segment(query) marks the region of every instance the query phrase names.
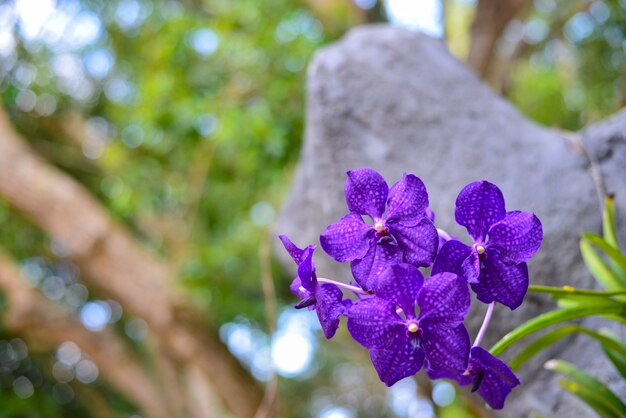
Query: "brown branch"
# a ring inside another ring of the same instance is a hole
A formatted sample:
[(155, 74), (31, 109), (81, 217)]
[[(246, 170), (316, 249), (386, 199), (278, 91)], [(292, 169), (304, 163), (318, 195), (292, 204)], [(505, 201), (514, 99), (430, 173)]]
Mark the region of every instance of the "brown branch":
[(497, 41), (510, 21), (530, 6), (532, 0), (479, 0), (476, 6), (474, 19), (470, 30), (471, 40), (470, 49), (467, 61), (470, 67), (479, 75), (484, 79), (488, 75), (495, 53), (496, 45)]
[(112, 386), (125, 395), (148, 416), (155, 418), (166, 418), (170, 416), (168, 405), (162, 401), (162, 396), (152, 383), (151, 379), (139, 365), (138, 361), (129, 352), (125, 346), (113, 332), (106, 330), (99, 332), (92, 332), (83, 327), (70, 313), (46, 299), (23, 280), (17, 267), (7, 256), (0, 252), (0, 288), (7, 295), (8, 307), (5, 313), (5, 324), (9, 330), (29, 341), (31, 348), (48, 351), (53, 350), (65, 341), (72, 341), (95, 362), (103, 376)]
[[(272, 235), (268, 234), (261, 242), (259, 249), (259, 261), (261, 269), (261, 281), (264, 298), (266, 321), (270, 338), (272, 337), (275, 331), (275, 327), (277, 315), (277, 303), (273, 278), (271, 268), (271, 255), (270, 250)], [(254, 418), (271, 418), (277, 416), (279, 408), (277, 392), (278, 390), (278, 377), (274, 373), (267, 383), (263, 400), (256, 413)]]
[(202, 315), (188, 308), (172, 283), (174, 275), (171, 266), (144, 250), (123, 227), (112, 219), (101, 205), (78, 182), (42, 160), (13, 131), (5, 114), (0, 112), (0, 193), (12, 206), (25, 215), (65, 247), (71, 260), (79, 267), (86, 281), (117, 300), (129, 312), (146, 320), (157, 342), (185, 367), (199, 368), (208, 380), (214, 392), (236, 416), (252, 417), (261, 401), (262, 393), (258, 385), (221, 343), (216, 331), (201, 319)]

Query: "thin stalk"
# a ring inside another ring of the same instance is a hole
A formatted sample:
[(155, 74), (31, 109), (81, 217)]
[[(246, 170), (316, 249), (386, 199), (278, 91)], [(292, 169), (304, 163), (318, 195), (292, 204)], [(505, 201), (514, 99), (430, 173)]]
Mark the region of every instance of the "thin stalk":
[(485, 334), (492, 316), (494, 310), (495, 304), (495, 302), (491, 302), (488, 306), (486, 314), (480, 329), (478, 333), (474, 343), (472, 347), (476, 347), (480, 345), (480, 343), (483, 338)]
[(328, 283), (336, 285), (341, 288), (357, 293), (357, 294), (368, 295), (373, 294), (370, 292), (368, 292), (359, 287), (350, 285), (330, 279), (317, 277), (319, 278), (317, 278), (318, 283)]

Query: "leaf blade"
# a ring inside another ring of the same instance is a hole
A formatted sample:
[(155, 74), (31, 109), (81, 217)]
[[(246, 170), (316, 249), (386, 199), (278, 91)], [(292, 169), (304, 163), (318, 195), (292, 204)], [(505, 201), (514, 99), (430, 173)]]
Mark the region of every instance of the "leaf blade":
[(601, 381), (589, 374), (579, 369), (571, 363), (561, 360), (551, 360), (544, 365), (546, 369), (555, 371), (568, 377), (576, 386), (574, 391), (569, 390), (577, 395), (582, 392), (587, 392), (590, 398), (584, 400), (597, 411), (600, 410), (609, 411), (613, 414), (610, 416), (622, 417), (626, 415), (626, 405)]
[(587, 305), (579, 305), (548, 312), (530, 320), (522, 324), (507, 334), (491, 348), (490, 352), (495, 356), (499, 355), (509, 347), (516, 342), (535, 332), (546, 328), (569, 320), (590, 316), (612, 314), (618, 314), (623, 317), (626, 310), (626, 304), (589, 304)]

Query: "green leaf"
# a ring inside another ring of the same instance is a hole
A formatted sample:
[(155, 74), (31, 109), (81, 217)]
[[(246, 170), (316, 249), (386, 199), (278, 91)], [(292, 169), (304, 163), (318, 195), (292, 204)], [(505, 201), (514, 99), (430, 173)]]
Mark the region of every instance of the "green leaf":
[(604, 238), (608, 244), (615, 248), (619, 250), (619, 244), (618, 239), (617, 228), (615, 218), (615, 207), (613, 197), (608, 195), (605, 199), (605, 207), (603, 213), (603, 234)]
[(531, 343), (514, 358), (509, 364), (512, 369), (516, 370), (524, 363), (544, 349), (547, 348), (566, 336), (576, 333), (581, 333), (593, 338), (599, 342), (606, 351), (607, 348), (617, 355), (622, 356), (626, 359), (626, 346), (619, 341), (612, 338), (603, 333), (599, 332), (574, 324), (570, 324), (553, 330), (548, 332), (541, 337)]
[(560, 307), (564, 307), (577, 306), (583, 304), (596, 303), (623, 303), (613, 298), (618, 297), (626, 298), (626, 289), (610, 291), (603, 291), (584, 289), (580, 289), (569, 286), (556, 287), (540, 285), (530, 285), (528, 291), (536, 293), (546, 293), (551, 295), (557, 301)]
[(622, 287), (626, 288), (626, 256), (617, 248), (598, 235), (591, 233), (584, 233), (582, 236), (601, 250), (608, 256), (611, 267), (615, 274), (622, 283)]
[(554, 344), (567, 336), (577, 332), (577, 325), (566, 325), (547, 333), (530, 344), (508, 363), (513, 371), (518, 370), (520, 366), (544, 349)]
[(587, 373), (580, 370), (570, 363), (560, 360), (550, 360), (545, 365), (546, 369), (555, 371), (569, 377), (574, 385), (569, 384), (563, 387), (582, 399), (597, 412), (603, 417), (622, 417), (626, 416), (626, 405), (605, 385), (600, 381)]
[(576, 396), (592, 408), (597, 413), (600, 418), (620, 418), (620, 416), (615, 414), (613, 410), (605, 405), (599, 400), (594, 392), (585, 387), (581, 387), (574, 382), (564, 379), (559, 379), (558, 384), (565, 390)]
[(617, 344), (622, 347), (622, 350), (616, 350), (615, 347), (612, 347), (608, 344), (602, 343), (602, 347), (604, 352), (614, 365), (620, 374), (626, 379), (626, 345), (621, 342), (618, 336), (617, 336), (609, 330), (605, 329), (602, 329), (598, 332), (606, 338), (613, 341)]
[(604, 288), (608, 290), (619, 290), (625, 288), (622, 282), (612, 269), (610, 269), (606, 263), (594, 248), (589, 240), (583, 237), (580, 243), (580, 248), (583, 259), (589, 271)]
[(604, 298), (619, 295), (626, 295), (626, 289), (611, 291), (603, 291), (584, 289), (580, 289), (569, 286), (556, 287), (540, 285), (530, 285), (528, 291), (536, 293), (548, 293), (556, 297), (564, 297), (580, 295), (581, 296), (591, 296)]
[(557, 324), (570, 320), (589, 316), (611, 314), (618, 314), (625, 317), (626, 308), (626, 304), (621, 303), (617, 304), (591, 304), (579, 306), (574, 306), (549, 312), (541, 315), (533, 319), (522, 324), (512, 331), (507, 334), (497, 343), (491, 348), (490, 352), (495, 356), (499, 355), (513, 344), (531, 334), (538, 331)]

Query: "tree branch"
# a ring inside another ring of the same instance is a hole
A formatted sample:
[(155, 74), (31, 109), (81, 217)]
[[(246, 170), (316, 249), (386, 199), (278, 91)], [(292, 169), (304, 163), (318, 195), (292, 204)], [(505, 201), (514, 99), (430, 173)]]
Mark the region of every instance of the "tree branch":
[(496, 43), (508, 23), (519, 14), (527, 9), (532, 2), (529, 0), (479, 0), (476, 6), (474, 19), (470, 30), (471, 38), (470, 50), (468, 55), (467, 62), (474, 71), (483, 78), (487, 76), (494, 58)]
[(10, 204), (61, 243), (68, 252), (70, 258), (84, 273), (86, 281), (117, 300), (127, 311), (146, 320), (157, 342), (178, 361), (188, 367), (200, 369), (208, 380), (214, 392), (235, 415), (243, 417), (252, 417), (261, 401), (262, 393), (259, 386), (222, 344), (215, 330), (202, 319), (203, 315), (189, 308), (173, 284), (174, 272), (170, 265), (144, 250), (123, 227), (112, 219), (101, 205), (76, 181), (39, 158), (12, 129), (5, 113), (0, 111), (0, 193)]
[(27, 284), (21, 277), (19, 269), (7, 256), (0, 252), (0, 288), (7, 295), (8, 307), (5, 313), (5, 324), (9, 330), (29, 341), (32, 348), (43, 350), (53, 350), (65, 341), (73, 341), (97, 364), (102, 375), (112, 386), (125, 395), (145, 413), (152, 418), (166, 418), (170, 416), (168, 405), (162, 401), (162, 396), (150, 378), (116, 335), (110, 331), (92, 332), (83, 327), (69, 312), (52, 303)]

